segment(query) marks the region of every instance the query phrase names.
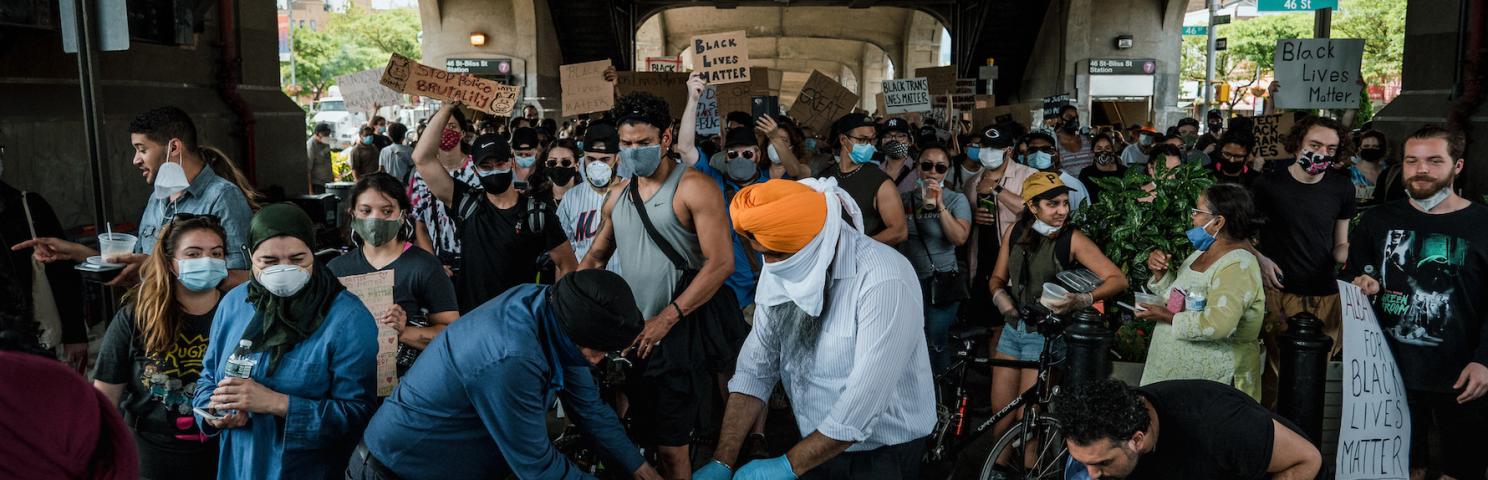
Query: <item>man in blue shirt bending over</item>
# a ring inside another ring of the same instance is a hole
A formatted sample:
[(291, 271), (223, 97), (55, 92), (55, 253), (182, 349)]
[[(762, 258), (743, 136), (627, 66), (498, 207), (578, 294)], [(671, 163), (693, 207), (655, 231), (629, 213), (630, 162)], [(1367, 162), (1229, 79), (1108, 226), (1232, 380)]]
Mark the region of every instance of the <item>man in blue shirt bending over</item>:
[(548, 439), (545, 413), (559, 395), (566, 413), (583, 429), (608, 465), (640, 479), (661, 479), (653, 467), (645, 463), (610, 407), (602, 402), (589, 369), (609, 352), (625, 348), (638, 336), (644, 325), (631, 291), (621, 276), (605, 270), (584, 270), (567, 275), (552, 287), (529, 284), (517, 286), (465, 315), (434, 339), (374, 416), (348, 468), (348, 479), (407, 479), (501, 478), (511, 473), (519, 478), (566, 479), (593, 478), (559, 452)]

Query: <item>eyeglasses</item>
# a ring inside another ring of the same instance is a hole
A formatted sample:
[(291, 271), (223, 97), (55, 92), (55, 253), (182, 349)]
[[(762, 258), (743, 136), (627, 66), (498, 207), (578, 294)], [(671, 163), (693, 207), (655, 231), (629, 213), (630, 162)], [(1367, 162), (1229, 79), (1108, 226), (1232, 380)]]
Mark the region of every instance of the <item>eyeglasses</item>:
[(921, 162), (919, 165), (921, 171), (929, 172), (929, 171), (933, 170), (937, 173), (943, 174), (947, 172), (949, 168), (947, 164), (928, 162)]
[(726, 154), (728, 159), (735, 159), (742, 155), (744, 159), (749, 160), (753, 160), (754, 154), (752, 150), (744, 150), (742, 151), (730, 151)]
[(876, 138), (871, 136), (865, 137), (847, 136), (851, 141), (858, 144), (869, 144), (875, 142)]
[(551, 159), (544, 163), (548, 168), (554, 168), (561, 167), (566, 168), (574, 165), (574, 161), (566, 158), (560, 159)]
[(1194, 216), (1201, 214), (1212, 216), (1216, 215), (1212, 212), (1207, 211), (1197, 208), (1191, 208), (1191, 215)]
[(1224, 159), (1234, 161), (1243, 161), (1246, 159), (1246, 155), (1240, 154), (1233, 154), (1226, 152), (1221, 151), (1221, 154)]

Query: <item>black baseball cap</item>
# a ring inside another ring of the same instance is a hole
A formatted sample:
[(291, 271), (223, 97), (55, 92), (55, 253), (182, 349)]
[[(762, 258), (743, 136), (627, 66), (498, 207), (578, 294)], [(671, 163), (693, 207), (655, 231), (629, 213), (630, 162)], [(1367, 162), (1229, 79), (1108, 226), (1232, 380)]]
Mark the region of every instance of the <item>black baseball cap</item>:
[(512, 151), (500, 134), (484, 134), (477, 137), (473, 142), (473, 161), (476, 165), (489, 158), (494, 158), (495, 162), (499, 163), (507, 161), (512, 158)]
[(746, 126), (753, 126), (754, 120), (750, 113), (739, 111), (733, 111), (726, 114), (725, 120), (728, 122), (734, 122)]
[(850, 113), (839, 118), (834, 124), (832, 129), (834, 136), (843, 134), (857, 128), (864, 127), (872, 127), (876, 130), (878, 126), (871, 117), (863, 113)]
[(1051, 146), (1056, 145), (1056, 141), (1052, 135), (1046, 131), (1042, 130), (1035, 130), (1030, 132), (1024, 137), (1024, 141), (1031, 143), (1032, 140), (1037, 139), (1045, 139)]
[(1015, 143), (1013, 135), (1001, 128), (995, 125), (990, 125), (983, 128), (980, 134), (981, 144), (982, 148), (994, 148), (1003, 149), (1012, 147)]
[(611, 154), (615, 154), (619, 152), (618, 139), (618, 134), (614, 126), (608, 123), (598, 122), (590, 125), (586, 131), (583, 139), (584, 151), (589, 152)]
[(517, 128), (512, 134), (511, 143), (511, 149), (531, 149), (538, 147), (538, 135), (535, 129), (528, 127)]
[(911, 126), (908, 121), (901, 118), (891, 118), (884, 122), (880, 131), (880, 134), (891, 132), (901, 132), (907, 134), (911, 134)]
[(724, 145), (725, 149), (737, 146), (758, 146), (758, 141), (750, 127), (739, 127), (728, 130)]
[(330, 124), (325, 122), (320, 122), (315, 125), (314, 129), (314, 133), (324, 133), (329, 134), (334, 132)]

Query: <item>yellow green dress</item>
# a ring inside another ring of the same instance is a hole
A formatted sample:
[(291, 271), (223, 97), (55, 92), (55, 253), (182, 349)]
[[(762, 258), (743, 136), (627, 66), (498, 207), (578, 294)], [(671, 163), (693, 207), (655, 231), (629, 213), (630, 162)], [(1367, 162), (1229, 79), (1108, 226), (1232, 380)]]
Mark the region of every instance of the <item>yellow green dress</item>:
[(1195, 252), (1185, 259), (1182, 266), (1148, 282), (1148, 289), (1166, 299), (1174, 288), (1205, 294), (1207, 306), (1201, 311), (1186, 311), (1175, 314), (1171, 325), (1159, 322), (1155, 328), (1141, 382), (1144, 385), (1160, 381), (1180, 379), (1207, 379), (1231, 385), (1259, 401), (1261, 394), (1261, 345), (1258, 337), (1262, 329), (1265, 312), (1265, 301), (1258, 260), (1249, 251), (1237, 249), (1227, 253), (1202, 272), (1192, 271), (1191, 266), (1202, 252)]

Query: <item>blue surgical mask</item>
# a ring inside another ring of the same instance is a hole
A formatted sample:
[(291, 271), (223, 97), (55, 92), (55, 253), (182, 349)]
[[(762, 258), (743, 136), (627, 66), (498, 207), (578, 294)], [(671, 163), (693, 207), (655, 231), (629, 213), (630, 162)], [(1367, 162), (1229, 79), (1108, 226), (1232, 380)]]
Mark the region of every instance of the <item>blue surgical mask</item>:
[(967, 146), (966, 153), (967, 158), (975, 160), (979, 158), (980, 147), (975, 145)]
[(373, 137), (370, 136), (362, 138), (362, 143), (365, 145), (373, 145), (374, 141)]
[(575, 144), (577, 148), (580, 152), (584, 151), (584, 142), (581, 140), (577, 140), (576, 139)]
[(851, 149), (850, 156), (852, 162), (860, 165), (872, 162), (876, 149), (872, 144), (854, 144)]
[(534, 156), (516, 156), (515, 161), (518, 166), (522, 168), (529, 168), (535, 165), (536, 157)]
[(649, 146), (624, 148), (620, 150), (621, 165), (628, 165), (635, 176), (648, 177), (656, 171), (661, 161), (661, 145), (651, 145)]
[(1038, 170), (1045, 170), (1052, 167), (1053, 156), (1047, 152), (1037, 151), (1025, 155), (1025, 162), (1028, 166)]
[(814, 151), (817, 147), (817, 140), (813, 138), (808, 138), (804, 140), (804, 144), (807, 150)]
[(1207, 232), (1208, 226), (1212, 224), (1212, 219), (1201, 227), (1194, 227), (1186, 231), (1186, 236), (1197, 250), (1206, 251), (1213, 245), (1218, 238), (1214, 235)]
[(217, 287), (227, 276), (226, 262), (222, 259), (207, 257), (184, 259), (177, 260), (178, 277), (183, 287), (193, 292), (205, 292)]

